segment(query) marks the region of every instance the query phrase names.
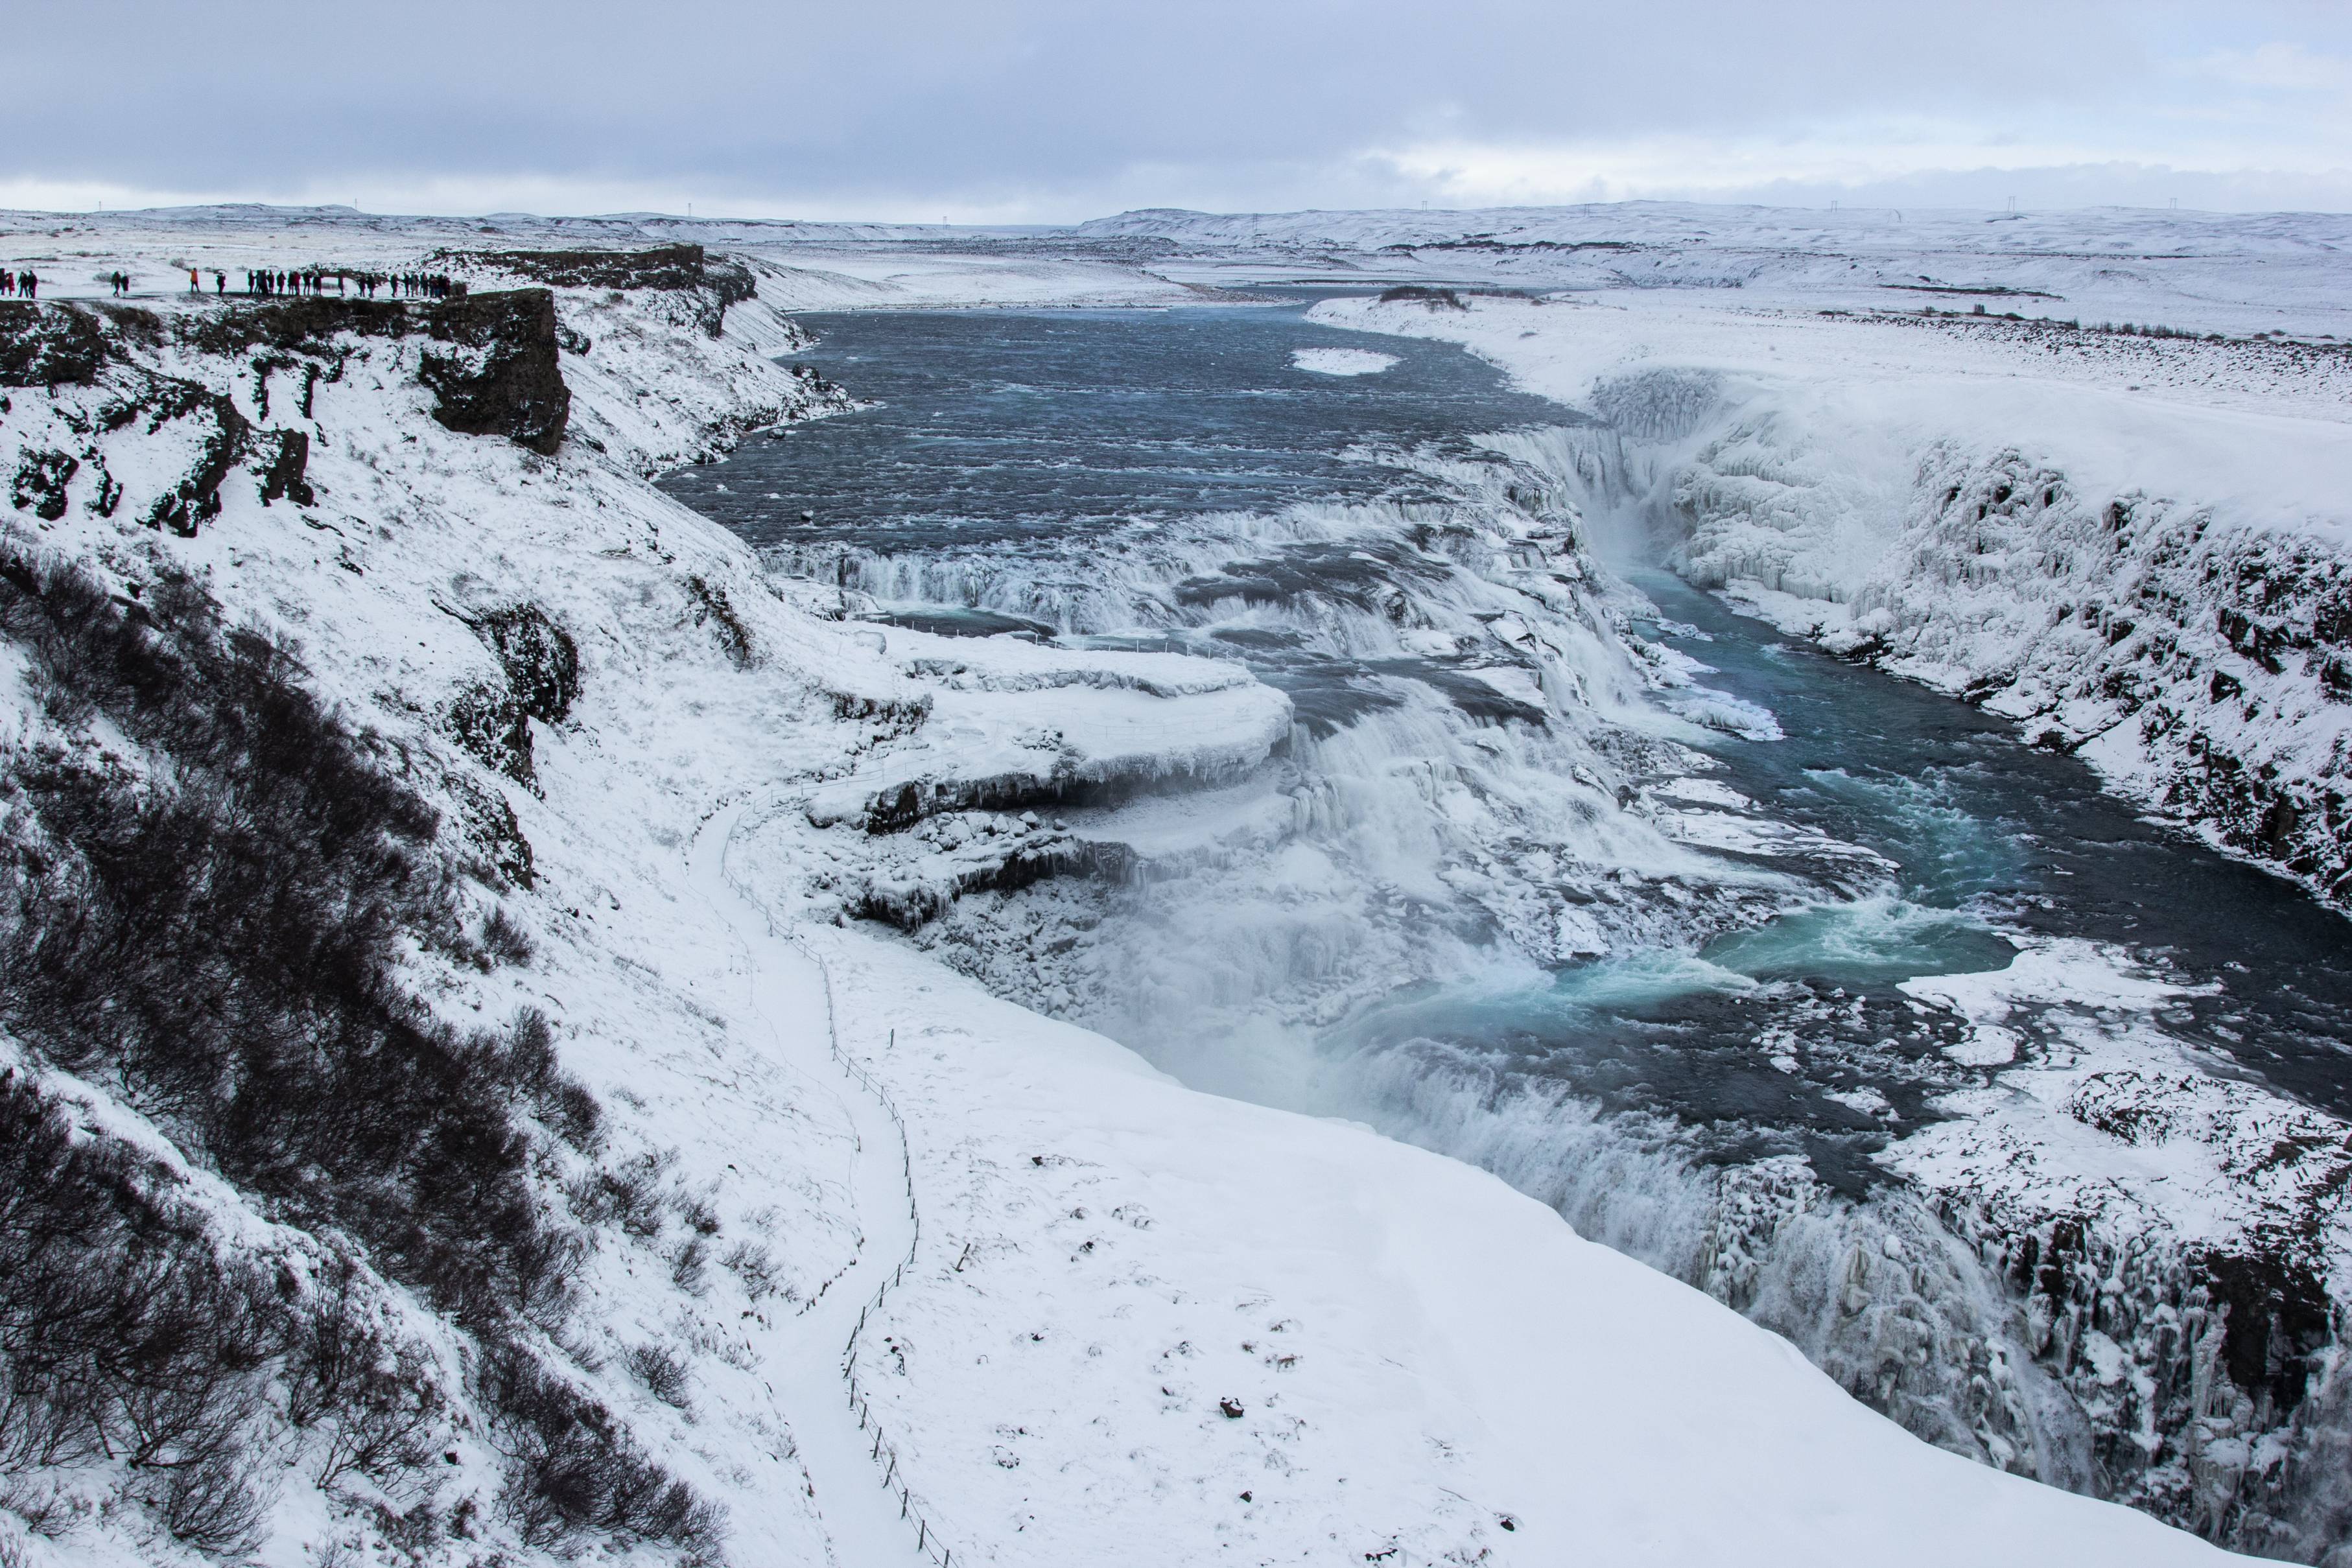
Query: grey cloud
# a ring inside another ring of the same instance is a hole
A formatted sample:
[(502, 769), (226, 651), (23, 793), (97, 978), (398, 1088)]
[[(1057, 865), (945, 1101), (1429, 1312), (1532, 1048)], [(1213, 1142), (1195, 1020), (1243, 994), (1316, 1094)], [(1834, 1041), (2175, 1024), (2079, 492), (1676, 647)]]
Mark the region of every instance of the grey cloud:
[(1256, 206), (1405, 198), (1414, 187), (1369, 155), (1432, 137), (1503, 142), (1676, 134), (1741, 136), (1870, 115), (1927, 115), (1988, 131), (2137, 114), (2157, 127), (2188, 91), (2224, 107), (2247, 96), (2217, 82), (2184, 87), (2176, 62), (2203, 50), (2285, 41), (2352, 47), (2336, 11), (2288, 0), (2235, 9), (2085, 0), (1982, 0), (1969, 7), (1702, 0), (1674, 5), (1475, 0), (1443, 5), (1378, 0), (1202, 1), (1193, 5), (875, 0), (869, 4), (530, 5), (415, 0), (377, 7), (89, 0), (77, 6), (33, 5), (8, 23), (12, 89), (0, 103), (0, 174), (171, 191), (257, 192), (438, 179), (694, 188), (759, 211), (798, 201), (1058, 204), (1081, 216), (1090, 201), (1218, 200)]

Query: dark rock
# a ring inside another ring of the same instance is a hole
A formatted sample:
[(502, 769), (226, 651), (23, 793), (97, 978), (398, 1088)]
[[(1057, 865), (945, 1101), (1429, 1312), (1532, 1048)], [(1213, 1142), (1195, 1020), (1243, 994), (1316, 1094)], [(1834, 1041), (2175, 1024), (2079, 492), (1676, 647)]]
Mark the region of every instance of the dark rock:
[(490, 612), (471, 623), (475, 631), (488, 643), (499, 660), (515, 699), (525, 715), (551, 726), (564, 721), (579, 692), (578, 648), (568, 633), (536, 605), (523, 604)]
[(426, 351), (419, 367), (419, 380), (439, 399), (433, 413), (445, 427), (465, 434), (504, 435), (530, 450), (551, 455), (559, 448), (567, 425), (571, 393), (561, 373), (552, 295), (543, 288), (463, 296), (434, 304), (426, 313), (426, 329), (436, 341), (449, 345), (449, 352)]
[(709, 336), (719, 336), (727, 306), (755, 297), (757, 285), (748, 267), (732, 258), (711, 261), (700, 245), (682, 244), (634, 252), (593, 250), (439, 253), (449, 259), (476, 262), (554, 287), (623, 290), (658, 289), (699, 295), (703, 303), (697, 319)]
[(537, 790), (533, 743), (525, 709), (511, 690), (485, 681), (465, 686), (445, 709), (444, 723), (448, 733), (460, 747), (488, 768), (533, 790)]
[(18, 510), (30, 510), (42, 520), (54, 521), (62, 517), (67, 508), (67, 487), (80, 465), (68, 454), (54, 451), (27, 450), (22, 454), (13, 482), (11, 500)]
[(266, 506), (279, 498), (290, 498), (301, 507), (315, 504), (315, 494), (307, 482), (306, 473), (310, 442), (307, 433), (285, 430), (276, 432), (276, 452), (264, 476), (260, 497)]
[(1412, 285), (1402, 285), (1384, 291), (1378, 298), (1382, 303), (1407, 302), (1423, 304), (1433, 309), (1441, 308), (1466, 310), (1468, 307), (1454, 289)]
[(484, 880), (502, 880), (526, 891), (536, 883), (535, 856), (509, 802), (498, 791), (453, 774), (446, 783), (458, 808), (458, 821), (466, 838), (485, 857), (474, 869), (487, 874)]
[(748, 668), (757, 663), (757, 649), (748, 626), (742, 622), (723, 588), (697, 575), (689, 577), (687, 584), (697, 622), (709, 626), (724, 652), (739, 668)]
[(621, 289), (646, 288), (692, 290), (705, 286), (707, 259), (703, 246), (695, 244), (680, 244), (638, 251), (598, 250), (529, 250), (437, 253), (440, 257), (482, 264), (552, 287)]
[(0, 302), (0, 385), (27, 387), (89, 384), (110, 355), (99, 320), (89, 312), (68, 306), (46, 307), (35, 301)]
[(213, 426), (194, 465), (177, 485), (157, 496), (143, 518), (147, 525), (193, 538), (201, 524), (220, 512), (219, 487), (247, 448), (252, 427), (228, 398), (191, 383), (169, 383), (163, 397), (152, 408), (153, 428), (170, 418), (201, 414), (210, 418)]
[(273, 303), (233, 303), (190, 320), (184, 329), (187, 343), (204, 352), (231, 356), (258, 349), (323, 355), (332, 353), (334, 338), (343, 333), (370, 338), (402, 338), (418, 329), (425, 312), (403, 301), (304, 297)]
[(2301, 1402), (2330, 1338), (2332, 1310), (2325, 1286), (2308, 1268), (2277, 1257), (2212, 1255), (2204, 1260), (2209, 1292), (2215, 1304), (2226, 1307), (2222, 1361), (2231, 1379), (2241, 1390), (2268, 1398), (2274, 1411), (2291, 1411)]

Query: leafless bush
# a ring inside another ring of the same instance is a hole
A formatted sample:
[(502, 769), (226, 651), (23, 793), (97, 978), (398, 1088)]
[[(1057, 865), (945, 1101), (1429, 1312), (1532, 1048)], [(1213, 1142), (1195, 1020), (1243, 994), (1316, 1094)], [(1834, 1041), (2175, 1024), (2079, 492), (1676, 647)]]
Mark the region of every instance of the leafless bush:
[[(1, 781), (18, 831), (0, 850), (0, 1023), (39, 1059), (109, 1082), (183, 1145), (288, 1221), (351, 1237), (383, 1272), (411, 1285), (502, 1357), (518, 1319), (559, 1329), (584, 1240), (547, 1218), (530, 1182), (532, 1141), (523, 1111), (583, 1151), (597, 1147), (602, 1115), (593, 1095), (561, 1071), (547, 1019), (527, 1010), (508, 1031), (461, 1033), (436, 1020), (400, 983), (405, 938), (458, 956), (471, 946), (433, 845), (436, 816), (304, 688), (287, 648), (227, 626), (195, 583), (166, 575), (137, 603), (0, 540), (0, 635), (22, 650), (50, 712), (73, 724), (100, 716), (168, 765), (133, 779), (63, 751), (6, 758)], [(199, 1228), (156, 1206), (127, 1155), (101, 1139), (78, 1145), (37, 1093), (0, 1074), (0, 1478), (110, 1455), (140, 1466), (140, 1490), (179, 1537), (211, 1552), (239, 1550), (265, 1511), (246, 1466), (271, 1386), (283, 1385), (286, 1417), (311, 1434), (323, 1483), (357, 1470), (384, 1484), (423, 1467), (446, 1404), (425, 1364), (361, 1312), (348, 1266), (311, 1301), (218, 1260)], [(716, 1549), (717, 1517), (616, 1430), (604, 1412), (529, 1365), (484, 1378), (502, 1430), (517, 1433), (509, 1492), (530, 1532), (550, 1540), (586, 1530)], [(651, 1157), (595, 1189), (624, 1225), (658, 1233), (668, 1161)], [(529, 938), (499, 912), (482, 928), (483, 947), (525, 961)]]
[(688, 1375), (684, 1362), (666, 1346), (650, 1342), (632, 1347), (624, 1357), (626, 1367), (657, 1399), (682, 1410), (688, 1406)]
[(707, 1245), (704, 1236), (693, 1234), (688, 1237), (672, 1256), (671, 1280), (677, 1287), (696, 1295), (701, 1295), (706, 1289)]
[(52, 703), (101, 714), (173, 762), (167, 783), (140, 787), (60, 755), (21, 761), (12, 779), (39, 835), (0, 862), (0, 1023), (58, 1065), (110, 1078), (175, 1135), (296, 1222), (334, 1224), (364, 1241), (382, 1267), (471, 1324), (558, 1307), (550, 1275), (568, 1247), (546, 1232), (527, 1180), (528, 1140), (509, 1112), (517, 1090), (551, 1108), (551, 1124), (584, 1138), (593, 1128), (593, 1103), (542, 1063), (439, 1025), (401, 987), (397, 967), (404, 932), (446, 946), (463, 936), (438, 864), (425, 852), (437, 826), (432, 810), (377, 766), (363, 743), (305, 692), (289, 653), (262, 637), (227, 628), (194, 582), (164, 577), (140, 604), (121, 605), (89, 578), (0, 546), (0, 630), (23, 646)]
[(571, 1187), (568, 1195), (579, 1218), (590, 1224), (617, 1223), (632, 1237), (648, 1240), (661, 1234), (666, 1204), (662, 1185), (676, 1156), (667, 1151), (646, 1151), (612, 1166), (603, 1167)]
[(271, 1500), (257, 1483), (256, 1468), (242, 1458), (223, 1453), (196, 1464), (169, 1469), (146, 1488), (147, 1498), (168, 1530), (178, 1541), (217, 1556), (248, 1552), (258, 1542)]
[(200, 1227), (153, 1199), (127, 1155), (106, 1139), (75, 1140), (57, 1109), (13, 1073), (0, 1074), (0, 1476), (112, 1457), (155, 1470), (192, 1469), (232, 1459), (247, 1446), (261, 1406), (262, 1370), (282, 1341), (286, 1312), (268, 1281), (219, 1260)]
[(590, 1530), (670, 1543), (705, 1560), (714, 1556), (725, 1531), (724, 1513), (643, 1453), (606, 1410), (542, 1368), (529, 1351), (506, 1343), (486, 1352), (478, 1373), (485, 1402), (498, 1413), (495, 1433), (513, 1466), (500, 1503), (527, 1543), (545, 1549)]
[(493, 909), (484, 921), (479, 938), (482, 946), (496, 961), (517, 967), (528, 965), (534, 955), (534, 945), (526, 930), (509, 916), (502, 906)]
[(756, 1302), (778, 1291), (782, 1269), (765, 1248), (749, 1240), (740, 1240), (730, 1249), (722, 1260), (723, 1264), (740, 1279), (750, 1300)]

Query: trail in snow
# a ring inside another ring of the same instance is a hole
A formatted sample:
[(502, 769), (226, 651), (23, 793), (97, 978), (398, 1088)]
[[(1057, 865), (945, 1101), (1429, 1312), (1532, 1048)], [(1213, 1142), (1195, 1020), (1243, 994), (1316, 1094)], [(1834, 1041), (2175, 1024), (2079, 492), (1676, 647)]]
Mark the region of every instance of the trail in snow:
[(708, 818), (689, 852), (689, 878), (740, 942), (751, 1013), (764, 1022), (778, 1054), (814, 1083), (833, 1085), (857, 1138), (844, 1182), (861, 1237), (856, 1260), (796, 1317), (777, 1313), (765, 1324), (761, 1352), (775, 1400), (794, 1437), (835, 1563), (845, 1568), (936, 1563), (936, 1557), (918, 1549), (918, 1524), (905, 1513), (876, 1456), (877, 1444), (851, 1406), (843, 1358), (866, 1309), (913, 1247), (915, 1226), (901, 1132), (877, 1094), (855, 1082), (835, 1057), (825, 978), (816, 960), (778, 936), (763, 912), (740, 892), (725, 873), (729, 844), (750, 808), (738, 802)]

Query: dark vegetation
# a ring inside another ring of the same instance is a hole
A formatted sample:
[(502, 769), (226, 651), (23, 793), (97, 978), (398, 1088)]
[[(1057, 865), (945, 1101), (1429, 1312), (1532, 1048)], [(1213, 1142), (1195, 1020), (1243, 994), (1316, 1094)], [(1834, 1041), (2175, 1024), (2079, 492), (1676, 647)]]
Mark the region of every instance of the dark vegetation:
[(1433, 309), (1441, 308), (1465, 310), (1468, 307), (1455, 289), (1416, 285), (1401, 285), (1383, 291), (1379, 298), (1380, 303), (1420, 303)]
[[(0, 631), (28, 657), (37, 695), (62, 727), (103, 718), (160, 764), (147, 778), (53, 747), (0, 761), (0, 1024), (35, 1060), (106, 1085), (276, 1219), (359, 1246), (379, 1272), (409, 1286), (482, 1344), (477, 1381), (511, 1465), (503, 1503), (528, 1538), (545, 1544), (583, 1530), (712, 1552), (719, 1519), (526, 1347), (563, 1322), (583, 1237), (552, 1218), (529, 1179), (537, 1125), (584, 1153), (598, 1145), (599, 1106), (558, 1068), (551, 1028), (529, 1010), (503, 1033), (454, 1031), (404, 990), (398, 964), (409, 938), (459, 957), (529, 950), (501, 915), (473, 943), (435, 843), (436, 814), (302, 685), (291, 653), (255, 632), (228, 627), (199, 586), (167, 573), (129, 600), (79, 572), (0, 545)], [(276, 1375), (288, 1424), (320, 1427), (325, 1475), (415, 1469), (444, 1400), (420, 1360), (363, 1327), (348, 1278), (306, 1297), (292, 1280), (234, 1262), (111, 1142), (75, 1141), (33, 1088), (0, 1080), (0, 1481), (52, 1465), (113, 1458), (173, 1531), (206, 1550), (236, 1551), (261, 1516), (255, 1488)]]

